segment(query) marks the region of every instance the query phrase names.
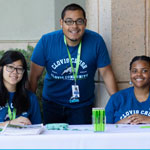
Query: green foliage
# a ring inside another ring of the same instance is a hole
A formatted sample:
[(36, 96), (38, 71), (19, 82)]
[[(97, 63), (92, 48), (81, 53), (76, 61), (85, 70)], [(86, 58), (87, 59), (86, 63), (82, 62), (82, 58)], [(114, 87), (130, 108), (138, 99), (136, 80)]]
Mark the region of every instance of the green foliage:
[(32, 46), (28, 45), (27, 48), (27, 50), (21, 49), (16, 49), (18, 48), (14, 49), (12, 49), (20, 52), (24, 55), (25, 56), (28, 68), (28, 72), (30, 69), (30, 63), (31, 63), (30, 59), (34, 49)]
[(1, 58), (5, 51), (4, 50), (0, 50), (0, 58)]
[[(10, 50), (15, 50), (20, 52), (25, 56), (28, 68), (28, 73), (30, 70), (30, 65), (31, 61), (30, 61), (32, 53), (33, 53), (34, 47), (33, 47), (29, 45), (28, 44), (26, 51), (25, 49), (21, 49), (15, 48), (17, 49), (12, 49)], [(46, 72), (44, 70), (43, 74), (38, 82), (38, 86), (36, 94), (39, 100), (40, 106), (41, 106), (42, 95), (43, 83), (44, 77)], [(1, 58), (5, 51), (4, 50), (0, 50), (0, 58)]]

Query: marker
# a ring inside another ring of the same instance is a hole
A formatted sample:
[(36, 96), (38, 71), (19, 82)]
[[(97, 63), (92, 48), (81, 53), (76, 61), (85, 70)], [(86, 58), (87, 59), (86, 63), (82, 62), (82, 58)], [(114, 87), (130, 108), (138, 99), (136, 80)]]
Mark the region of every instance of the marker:
[(142, 126), (139, 128), (150, 128), (150, 126)]

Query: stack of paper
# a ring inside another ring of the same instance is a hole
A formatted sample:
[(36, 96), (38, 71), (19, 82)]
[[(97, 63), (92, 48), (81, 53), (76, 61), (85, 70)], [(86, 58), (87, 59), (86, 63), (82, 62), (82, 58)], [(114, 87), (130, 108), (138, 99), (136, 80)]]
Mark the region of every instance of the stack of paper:
[(10, 124), (6, 125), (0, 133), (0, 134), (7, 135), (35, 135), (40, 134), (44, 131), (44, 127), (43, 124), (31, 125), (13, 125)]

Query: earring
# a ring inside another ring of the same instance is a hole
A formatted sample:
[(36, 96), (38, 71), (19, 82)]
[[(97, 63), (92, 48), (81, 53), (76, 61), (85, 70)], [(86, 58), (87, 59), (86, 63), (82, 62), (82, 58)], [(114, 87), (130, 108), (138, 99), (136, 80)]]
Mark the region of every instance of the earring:
[(132, 85), (133, 84), (132, 81), (129, 81), (129, 84)]

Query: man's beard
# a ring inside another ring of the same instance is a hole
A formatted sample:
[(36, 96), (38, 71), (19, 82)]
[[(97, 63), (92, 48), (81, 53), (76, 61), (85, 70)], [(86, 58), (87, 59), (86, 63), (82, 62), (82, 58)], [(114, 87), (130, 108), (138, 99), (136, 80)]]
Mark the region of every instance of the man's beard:
[(68, 37), (68, 36), (65, 35), (67, 39), (71, 42), (72, 42), (73, 46), (74, 44), (77, 45), (79, 43), (82, 38), (82, 37), (77, 38), (73, 39)]
[(72, 39), (68, 38), (69, 40), (73, 42), (77, 42), (79, 40), (77, 39)]

